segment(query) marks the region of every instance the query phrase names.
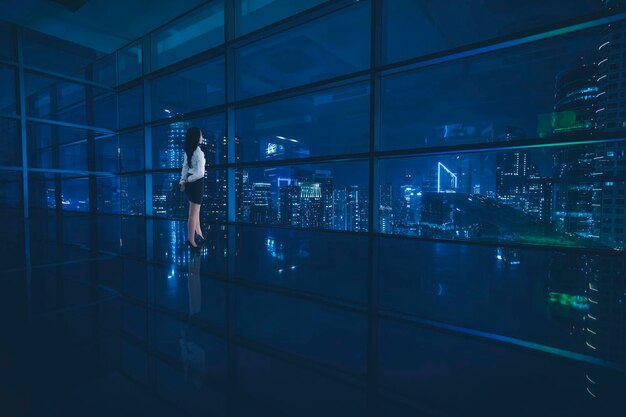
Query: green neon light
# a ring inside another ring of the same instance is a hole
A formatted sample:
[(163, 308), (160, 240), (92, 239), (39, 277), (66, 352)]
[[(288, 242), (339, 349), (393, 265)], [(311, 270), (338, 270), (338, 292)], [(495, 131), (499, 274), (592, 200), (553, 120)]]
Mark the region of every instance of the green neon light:
[(549, 292), (549, 301), (555, 303), (565, 306), (580, 310), (589, 310), (590, 307), (588, 299), (586, 296), (565, 294), (566, 293), (553, 292)]

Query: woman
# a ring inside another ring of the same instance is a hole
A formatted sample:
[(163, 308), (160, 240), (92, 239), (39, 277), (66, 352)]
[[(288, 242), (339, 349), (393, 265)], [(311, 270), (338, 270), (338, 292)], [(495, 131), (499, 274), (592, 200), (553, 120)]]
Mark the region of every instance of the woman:
[[(202, 143), (203, 137), (200, 129), (196, 127), (189, 127), (186, 132), (185, 147), (184, 146), (185, 153), (180, 182), (181, 188), (187, 195), (189, 202), (188, 233), (188, 245), (195, 251), (199, 250), (199, 246), (205, 241), (200, 227), (199, 214), (203, 196), (205, 168), (205, 156), (199, 145)], [(199, 239), (196, 242), (195, 235), (196, 233)]]

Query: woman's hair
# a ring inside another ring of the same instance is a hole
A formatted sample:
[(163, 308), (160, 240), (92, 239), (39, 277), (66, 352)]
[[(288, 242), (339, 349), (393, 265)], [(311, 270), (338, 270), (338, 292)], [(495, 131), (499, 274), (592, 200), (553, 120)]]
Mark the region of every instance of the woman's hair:
[(186, 132), (186, 136), (184, 149), (187, 156), (187, 162), (190, 169), (191, 167), (192, 155), (200, 143), (201, 132), (199, 128), (195, 127), (189, 127)]

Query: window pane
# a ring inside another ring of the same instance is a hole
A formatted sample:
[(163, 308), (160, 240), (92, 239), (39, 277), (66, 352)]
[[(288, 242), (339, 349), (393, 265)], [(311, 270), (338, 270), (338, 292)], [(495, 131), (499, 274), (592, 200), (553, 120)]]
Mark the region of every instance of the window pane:
[(24, 53), (23, 57), (25, 65), (41, 68), (46, 70), (58, 72), (80, 78), (91, 79), (93, 71), (90, 65), (105, 54), (92, 49), (88, 48), (34, 31), (25, 31), (24, 36)]
[[(186, 219), (188, 215), (188, 200), (186, 194), (180, 191), (179, 181), (180, 179), (180, 173), (157, 173), (153, 174), (153, 211), (155, 216), (159, 216)], [(226, 171), (217, 169), (207, 169), (204, 181), (203, 201), (200, 216), (203, 221), (225, 221), (227, 217), (226, 196), (227, 198), (226, 183)]]
[(391, 62), (450, 49), (490, 39), (541, 28), (551, 24), (558, 24), (576, 18), (609, 10), (605, 2), (591, 2), (584, 0), (577, 0), (566, 2), (533, 0), (522, 2), (510, 2), (486, 0), (473, 0), (461, 2), (453, 0), (428, 0), (424, 1), (404, 0), (383, 1), (383, 38), (384, 62)]
[[(593, 335), (584, 330), (586, 312), (596, 317), (612, 317), (610, 310), (619, 304), (618, 300), (596, 304), (592, 302), (611, 298), (611, 294), (622, 294), (626, 270), (624, 260), (619, 257), (544, 250), (491, 246), (454, 244), (406, 239), (376, 238), (375, 249), (381, 309), (416, 316), (424, 319), (472, 328), (573, 351), (609, 358), (613, 351), (604, 349), (591, 350), (585, 343), (585, 339), (595, 345)], [(583, 329), (572, 334), (572, 319)], [(611, 325), (606, 325), (604, 338), (609, 338)], [(531, 276), (535, 291), (528, 287)], [(597, 332), (598, 323), (588, 324)], [(594, 286), (597, 291), (590, 290), (590, 285)]]
[(152, 81), (152, 120), (157, 120), (206, 108), (221, 104), (225, 102), (224, 81), (224, 58), (219, 58)]
[(3, 150), (0, 153), (0, 165), (11, 166), (20, 166), (22, 165), (20, 148), (21, 150), (21, 139), (19, 134), (18, 136), (18, 122), (13, 120), (5, 119), (0, 119), (0, 148)]
[(590, 136), (597, 132), (625, 130), (626, 112), (617, 96), (626, 86), (615, 80), (622, 74), (622, 55), (607, 57), (606, 61), (597, 66), (604, 50), (597, 50), (607, 36), (604, 28), (587, 31), (491, 54), (437, 65), (412, 72), (385, 77), (382, 81), (382, 120), (380, 149), (401, 149), (503, 141), (571, 135)]
[(89, 105), (86, 112), (88, 116), (85, 120), (90, 125), (113, 130), (118, 129), (118, 95), (113, 93), (105, 93), (93, 98), (93, 117), (89, 117)]
[(155, 168), (174, 168), (181, 169), (184, 158), (184, 145), (186, 130), (189, 127), (199, 127), (202, 131), (205, 142), (201, 147), (205, 155), (207, 165), (224, 164), (227, 162), (226, 144), (224, 131), (225, 119), (223, 114), (186, 121), (177, 122), (156, 126), (152, 128), (153, 143), (153, 165)]
[(31, 172), (28, 179), (29, 189), (29, 207), (43, 210), (56, 208), (56, 198), (57, 188), (55, 180), (57, 174)]
[(240, 36), (301, 12), (319, 4), (324, 3), (326, 0), (300, 0), (296, 2), (288, 0), (235, 0), (235, 17), (236, 35)]
[(10, 24), (4, 22), (0, 22), (0, 57), (15, 60), (15, 34), (13, 28)]
[(145, 212), (145, 179), (143, 174), (139, 175), (124, 175), (119, 177), (120, 191), (121, 213), (126, 214), (143, 215)]
[(94, 132), (78, 129), (66, 128), (35, 123), (28, 123), (27, 128), (27, 134), (29, 146), (29, 165), (34, 167), (41, 168), (84, 170), (88, 170), (87, 142), (87, 138), (95, 136)]
[[(284, 287), (361, 304), (367, 304), (367, 271), (368, 239), (366, 235), (347, 234), (273, 228), (261, 228), (249, 226), (237, 226), (236, 250), (234, 275), (243, 280), (262, 283), (277, 287)], [(320, 265), (325, 265), (323, 274), (320, 274)]]
[(172, 24), (160, 30), (152, 35), (152, 69), (157, 69), (176, 62), (209, 49), (224, 42), (224, 1), (216, 1), (183, 17)]
[(0, 114), (4, 114), (13, 115), (17, 114), (17, 104), (16, 77), (16, 73), (14, 68), (6, 66), (0, 66), (0, 90), (3, 94), (0, 94)]
[(368, 164), (364, 161), (357, 162), (259, 168), (241, 168), (236, 171), (236, 210), (237, 220), (241, 222), (261, 224), (274, 224), (302, 228), (364, 231), (368, 231)]
[(258, 95), (334, 77), (368, 68), (370, 56), (370, 14), (369, 1), (362, 1), (345, 9), (239, 49), (235, 51), (236, 93), (237, 99)]
[(142, 73), (142, 48), (141, 43), (136, 43), (118, 52), (117, 56), (118, 74), (118, 82), (120, 85), (132, 80), (140, 77)]
[(105, 213), (120, 213), (120, 178), (116, 176), (110, 177), (101, 177), (96, 179), (97, 197), (97, 211)]
[(339, 154), (367, 152), (369, 148), (369, 87), (366, 83), (337, 88), (302, 96), (237, 110), (236, 117), (237, 157), (243, 161), (251, 161), (298, 158)]
[[(26, 110), (28, 116), (43, 118), (72, 123), (93, 126), (98, 122), (106, 125), (101, 127), (114, 129), (118, 125), (114, 124), (116, 103), (115, 98), (111, 93), (101, 89), (33, 74), (26, 72), (25, 77), (26, 99)], [(91, 105), (100, 110), (96, 119), (95, 111), (87, 111)], [(103, 116), (103, 111), (108, 113)]]
[(95, 170), (99, 172), (107, 172), (118, 173), (120, 169), (119, 165), (118, 142), (118, 137), (113, 135), (106, 137), (97, 139), (95, 142)]
[(93, 70), (94, 74), (93, 76), (93, 80), (99, 83), (107, 85), (111, 87), (117, 86), (116, 58), (114, 54), (110, 54), (112, 55), (107, 55), (101, 58), (94, 63)]
[(139, 125), (143, 123), (143, 88), (141, 85), (118, 93), (119, 109), (119, 128), (124, 129), (133, 126)]
[(188, 212), (188, 204), (186, 195), (180, 191), (179, 181), (180, 179), (180, 173), (155, 173), (152, 175), (153, 191), (153, 212), (154, 216), (178, 218), (187, 218)]
[(145, 159), (144, 138), (143, 131), (135, 131), (129, 133), (123, 134), (119, 136), (119, 141), (121, 169), (123, 172), (143, 170), (145, 167)]
[(625, 233), (621, 225), (626, 217), (624, 213), (624, 193), (626, 189), (626, 142), (473, 153), (380, 160), (379, 206), (379, 227), (380, 232), (434, 238), (485, 241), (502, 241), (546, 245), (588, 247), (624, 247)]
[(17, 172), (3, 171), (5, 172), (0, 172), (0, 208), (7, 209), (5, 208), (19, 209), (23, 200), (22, 196), (22, 192), (21, 179), (22, 181), (21, 173)]
[(70, 179), (61, 179), (62, 205), (63, 210), (76, 211), (89, 211), (89, 201), (88, 182), (88, 178), (74, 178)]
[(208, 169), (205, 178), (205, 186), (203, 202), (201, 212), (201, 219), (205, 222), (223, 222), (227, 220), (228, 213), (227, 204), (227, 171), (224, 169)]

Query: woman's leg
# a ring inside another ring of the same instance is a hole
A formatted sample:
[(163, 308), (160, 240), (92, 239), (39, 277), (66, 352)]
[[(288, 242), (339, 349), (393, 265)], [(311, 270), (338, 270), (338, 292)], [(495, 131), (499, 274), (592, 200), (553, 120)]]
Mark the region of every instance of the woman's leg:
[(200, 238), (204, 239), (201, 228), (200, 220), (199, 219), (199, 215), (201, 206), (199, 204), (198, 212), (196, 218), (196, 220), (195, 231)]
[(196, 247), (195, 240), (195, 235), (194, 235), (196, 224), (196, 219), (199, 214), (200, 205), (190, 201), (189, 204), (188, 230), (188, 240), (192, 246)]

